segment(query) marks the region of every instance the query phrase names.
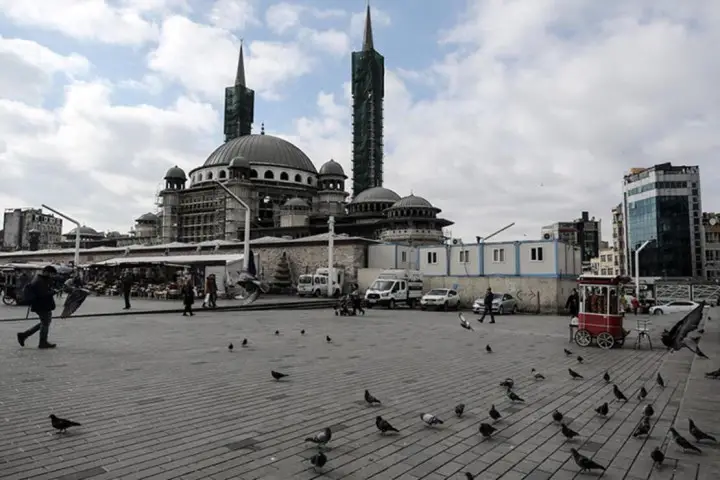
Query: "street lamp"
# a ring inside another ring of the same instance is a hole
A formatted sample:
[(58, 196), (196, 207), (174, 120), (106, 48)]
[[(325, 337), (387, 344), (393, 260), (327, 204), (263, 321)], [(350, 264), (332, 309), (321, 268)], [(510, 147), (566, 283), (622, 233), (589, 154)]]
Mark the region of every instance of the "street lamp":
[(243, 269), (244, 272), (248, 272), (249, 266), (250, 244), (250, 234), (251, 212), (250, 208), (246, 203), (223, 184), (217, 180), (213, 180), (213, 182), (224, 190), (229, 195), (241, 205), (245, 210), (244, 242)]
[(329, 266), (328, 275), (328, 289), (327, 293), (329, 299), (332, 297), (334, 286), (334, 237), (335, 217), (331, 215), (328, 219), (328, 262)]
[(646, 240), (641, 246), (635, 250), (635, 294), (636, 298), (640, 299), (640, 285), (639, 264), (640, 252), (647, 246), (655, 240)]
[(41, 204), (42, 207), (52, 212), (70, 222), (75, 224), (76, 228), (75, 243), (74, 262), (75, 268), (79, 268), (80, 262), (80, 244), (81, 234), (80, 230), (82, 225), (76, 220), (44, 204)]

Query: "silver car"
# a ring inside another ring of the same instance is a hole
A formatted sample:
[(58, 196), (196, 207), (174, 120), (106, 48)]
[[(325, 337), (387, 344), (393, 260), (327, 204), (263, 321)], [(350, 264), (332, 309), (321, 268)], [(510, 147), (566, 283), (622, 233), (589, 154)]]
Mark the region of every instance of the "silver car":
[[(517, 305), (517, 301), (511, 294), (505, 294), (493, 293), (494, 297), (492, 305), (492, 309), (493, 313), (504, 314), (516, 314), (518, 309)], [(473, 313), (480, 314), (485, 311), (484, 302), (484, 298), (477, 298), (473, 304)]]

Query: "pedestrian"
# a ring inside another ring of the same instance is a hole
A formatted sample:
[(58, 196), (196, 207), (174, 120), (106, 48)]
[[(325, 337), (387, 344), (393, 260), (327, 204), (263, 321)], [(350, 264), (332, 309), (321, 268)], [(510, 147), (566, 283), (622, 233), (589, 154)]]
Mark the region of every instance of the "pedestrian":
[(207, 306), (211, 308), (216, 308), (217, 292), (218, 289), (215, 274), (209, 274), (205, 281), (205, 297), (203, 303), (203, 307)]
[(24, 332), (17, 333), (17, 339), (20, 346), (24, 347), (26, 339), (40, 330), (40, 335), (38, 348), (43, 349), (51, 349), (56, 347), (56, 344), (50, 343), (48, 340), (49, 331), (52, 318), (52, 313), (56, 306), (54, 298), (55, 293), (52, 288), (57, 270), (52, 266), (45, 266), (30, 282), (22, 291), (22, 303), (30, 306), (30, 310), (38, 315), (40, 322)]
[(579, 313), (579, 295), (577, 289), (573, 289), (566, 302), (565, 306), (571, 318), (577, 317)]
[(194, 316), (192, 309), (195, 299), (195, 293), (191, 277), (188, 277), (183, 285), (181, 290), (184, 307), (183, 316)]
[(361, 297), (360, 299), (359, 285), (357, 283), (353, 285), (353, 289), (350, 295), (353, 310), (352, 311), (352, 315), (356, 315), (358, 311), (364, 316), (365, 315), (365, 311), (362, 307)]
[(637, 315), (639, 310), (640, 304), (637, 297), (635, 296), (634, 295), (631, 299), (631, 304), (634, 315)]
[(496, 323), (492, 309), (493, 303), (495, 296), (490, 287), (488, 287), (486, 293), (484, 297), (484, 309), (483, 313), (481, 317), (478, 321), (482, 324), (487, 314), (489, 314), (492, 320), (488, 323)]
[(124, 273), (121, 278), (121, 286), (125, 304), (124, 310), (129, 310), (131, 307), (130, 301), (131, 291), (134, 280), (132, 272), (128, 268)]

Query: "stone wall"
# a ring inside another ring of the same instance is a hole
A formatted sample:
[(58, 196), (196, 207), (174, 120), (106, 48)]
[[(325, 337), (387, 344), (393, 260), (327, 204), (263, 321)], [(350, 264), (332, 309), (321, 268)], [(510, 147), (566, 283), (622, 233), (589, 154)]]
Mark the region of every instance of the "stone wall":
[[(576, 279), (511, 276), (425, 276), (423, 280), (425, 293), (433, 288), (457, 288), (460, 295), (463, 306), (467, 307), (471, 306), (474, 300), (483, 297), (488, 287), (497, 293), (507, 293), (513, 295), (518, 301), (518, 307), (520, 311), (528, 313), (556, 313), (564, 311), (566, 299), (577, 283)], [(366, 290), (383, 269), (369, 268), (364, 268), (359, 270), (358, 279), (361, 290)]]

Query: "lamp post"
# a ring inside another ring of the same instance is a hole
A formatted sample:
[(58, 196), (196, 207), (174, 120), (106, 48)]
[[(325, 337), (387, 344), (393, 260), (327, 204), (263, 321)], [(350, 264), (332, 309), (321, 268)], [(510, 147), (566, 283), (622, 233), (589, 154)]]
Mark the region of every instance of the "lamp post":
[(335, 217), (331, 215), (328, 219), (328, 263), (329, 267), (328, 272), (328, 290), (327, 292), (328, 298), (332, 298), (334, 287), (334, 237)]
[(640, 295), (640, 285), (639, 264), (640, 252), (654, 240), (646, 240), (640, 247), (636, 249), (634, 254), (635, 256), (635, 296), (639, 301)]
[(79, 268), (80, 262), (80, 241), (81, 237), (80, 234), (81, 224), (76, 220), (44, 204), (41, 204), (42, 207), (52, 212), (68, 221), (72, 223), (76, 226), (75, 245), (74, 258), (74, 262), (75, 268)]
[(243, 271), (247, 273), (249, 266), (250, 244), (250, 234), (251, 212), (250, 207), (241, 199), (223, 184), (217, 180), (212, 181), (221, 188), (244, 208), (245, 212), (244, 241)]

